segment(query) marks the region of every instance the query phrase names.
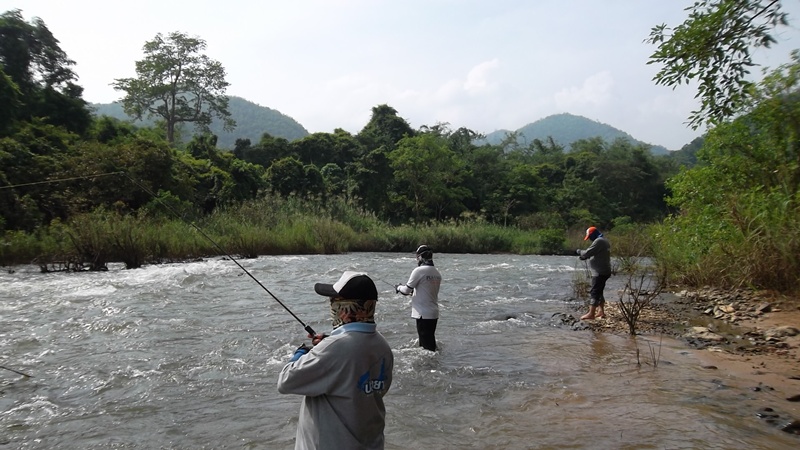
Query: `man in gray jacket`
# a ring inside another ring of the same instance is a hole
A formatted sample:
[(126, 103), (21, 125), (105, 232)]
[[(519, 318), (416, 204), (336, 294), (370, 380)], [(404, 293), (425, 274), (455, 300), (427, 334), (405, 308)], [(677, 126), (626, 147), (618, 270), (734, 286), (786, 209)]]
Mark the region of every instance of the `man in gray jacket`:
[(334, 330), (328, 335), (313, 336), (314, 348), (301, 346), (280, 373), (277, 386), (280, 393), (304, 395), (296, 436), (295, 449), (384, 449), (385, 408), (383, 398), (392, 384), (393, 353), (384, 337), (377, 331), (374, 319), (377, 291), (373, 281), (366, 274), (346, 271), (335, 284), (316, 283), (315, 290), (318, 294), (329, 297)]
[(592, 279), (590, 291), (590, 307), (589, 312), (581, 317), (581, 320), (588, 320), (605, 317), (604, 310), (605, 299), (603, 293), (607, 281), (610, 277), (612, 273), (610, 254), (610, 243), (596, 227), (589, 227), (586, 231), (584, 241), (589, 240), (593, 241), (586, 250), (576, 249), (580, 260), (589, 260), (589, 265), (592, 272)]

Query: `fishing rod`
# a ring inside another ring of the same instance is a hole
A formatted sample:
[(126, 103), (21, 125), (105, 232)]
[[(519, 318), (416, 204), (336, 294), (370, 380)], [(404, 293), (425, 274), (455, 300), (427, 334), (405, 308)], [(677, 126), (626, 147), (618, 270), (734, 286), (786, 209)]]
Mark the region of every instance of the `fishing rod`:
[(33, 378), (33, 376), (23, 372), (19, 371), (0, 365), (0, 369), (4, 369), (11, 372), (21, 375), (28, 378)]
[(300, 323), (308, 334), (313, 337), (316, 333), (311, 326), (306, 324), (294, 313), (263, 284), (233, 257), (227, 252), (214, 240), (209, 236), (198, 226), (194, 223), (185, 220), (171, 207), (159, 199), (151, 190), (134, 179), (125, 172), (118, 172), (154, 198), (163, 206), (169, 210), (172, 214), (192, 227), (211, 243), (219, 252), (231, 260), (265, 291), (296, 320)]
[(396, 285), (394, 285), (383, 280), (379, 278), (375, 278), (382, 282), (392, 287), (392, 288), (396, 288)]

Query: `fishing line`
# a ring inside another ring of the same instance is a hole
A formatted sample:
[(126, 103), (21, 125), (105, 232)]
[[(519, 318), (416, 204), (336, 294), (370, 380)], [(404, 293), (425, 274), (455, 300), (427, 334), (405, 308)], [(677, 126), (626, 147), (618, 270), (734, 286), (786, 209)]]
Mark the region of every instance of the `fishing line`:
[(396, 285), (394, 285), (383, 280), (379, 278), (375, 278), (378, 280), (392, 287), (392, 288), (396, 288)]
[(263, 284), (233, 257), (228, 253), (214, 240), (209, 236), (197, 225), (184, 219), (171, 207), (162, 201), (149, 189), (124, 172), (118, 172), (146, 192), (178, 218), (192, 227), (211, 243), (219, 252), (231, 260), (265, 291), (295, 319), (302, 325), (304, 329), (311, 336), (315, 336), (316, 334), (312, 327), (306, 324), (296, 315), (279, 299)]
[(0, 186), (0, 190), (21, 187), (52, 183), (77, 180), (84, 179), (94, 178), (113, 175), (124, 175), (124, 172), (115, 172), (92, 175), (73, 177), (60, 179), (56, 179), (37, 182), (33, 182), (13, 185)]
[[(5, 189), (35, 185), (94, 178), (115, 175), (122, 175), (147, 193), (179, 219), (192, 227), (213, 245), (220, 253), (228, 258), (232, 261), (265, 291), (296, 320), (300, 323), (307, 332), (312, 336), (317, 335), (312, 327), (306, 324), (296, 315), (264, 285), (233, 257), (227, 252), (214, 240), (195, 224), (184, 219), (180, 214), (167, 204), (160, 200), (158, 196), (149, 189), (130, 176), (124, 171), (117, 171), (106, 173), (66, 178), (12, 185), (0, 186), (0, 189)], [(0, 368), (8, 370), (26, 376), (31, 376), (2, 366)]]

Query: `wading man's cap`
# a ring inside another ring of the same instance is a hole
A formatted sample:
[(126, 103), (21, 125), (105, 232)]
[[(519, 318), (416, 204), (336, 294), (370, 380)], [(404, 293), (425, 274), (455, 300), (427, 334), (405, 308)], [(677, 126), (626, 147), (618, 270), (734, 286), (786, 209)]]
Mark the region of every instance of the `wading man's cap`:
[(337, 282), (333, 284), (320, 283), (316, 283), (314, 289), (317, 294), (329, 297), (339, 297), (350, 300), (377, 300), (378, 296), (377, 290), (373, 281), (364, 273), (349, 271), (345, 271)]
[(594, 237), (593, 235), (598, 232), (597, 228), (593, 226), (592, 226), (588, 228), (587, 227), (585, 238), (584, 236), (584, 241), (591, 239), (594, 239), (595, 235)]

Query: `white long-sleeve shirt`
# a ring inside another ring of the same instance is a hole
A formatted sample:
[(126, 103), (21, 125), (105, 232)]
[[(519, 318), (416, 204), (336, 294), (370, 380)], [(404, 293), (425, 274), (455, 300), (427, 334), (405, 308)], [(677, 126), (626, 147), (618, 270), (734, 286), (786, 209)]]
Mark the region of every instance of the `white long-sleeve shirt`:
[(421, 265), (413, 270), (406, 284), (398, 286), (398, 291), (404, 295), (412, 295), (412, 317), (416, 319), (439, 319), (439, 314), (438, 295), (442, 279), (442, 276), (436, 267), (432, 265)]

